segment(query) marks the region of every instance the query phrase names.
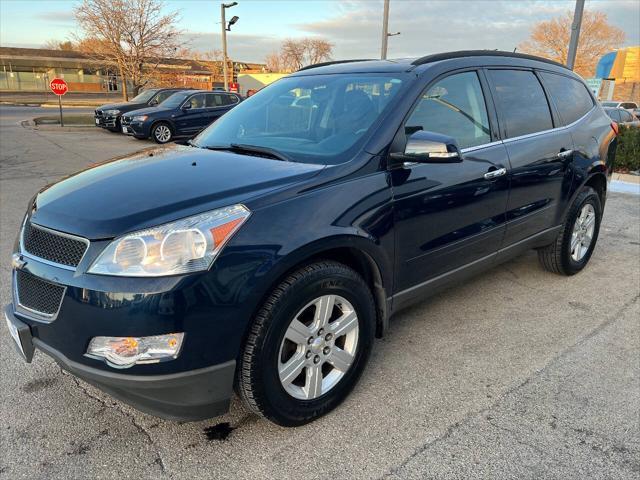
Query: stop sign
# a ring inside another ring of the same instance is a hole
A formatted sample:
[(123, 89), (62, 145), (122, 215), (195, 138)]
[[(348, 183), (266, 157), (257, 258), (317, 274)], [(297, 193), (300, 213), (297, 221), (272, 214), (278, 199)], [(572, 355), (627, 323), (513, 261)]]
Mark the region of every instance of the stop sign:
[(61, 96), (67, 93), (68, 89), (67, 83), (62, 79), (58, 78), (54, 78), (50, 83), (49, 85), (52, 92), (57, 95)]

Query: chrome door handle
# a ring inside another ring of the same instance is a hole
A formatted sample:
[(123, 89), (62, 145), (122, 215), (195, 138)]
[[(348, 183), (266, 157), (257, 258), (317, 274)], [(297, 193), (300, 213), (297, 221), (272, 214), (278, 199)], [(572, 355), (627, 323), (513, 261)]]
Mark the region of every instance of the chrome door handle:
[(573, 153), (573, 150), (564, 150), (560, 152), (557, 155), (558, 158), (566, 158), (570, 157)]
[(492, 171), (490, 171), (484, 174), (484, 178), (488, 180), (503, 176), (507, 173), (507, 169), (503, 167)]

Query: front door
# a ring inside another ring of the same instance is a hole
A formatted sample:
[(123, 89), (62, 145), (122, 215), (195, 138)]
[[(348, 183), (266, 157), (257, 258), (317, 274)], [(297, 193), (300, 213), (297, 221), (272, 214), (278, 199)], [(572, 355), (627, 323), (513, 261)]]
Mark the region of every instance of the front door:
[(458, 163), (408, 164), (393, 169), (390, 174), (393, 191), (396, 229), (396, 292), (405, 297), (429, 280), (483, 259), (489, 261), (500, 247), (505, 229), (505, 213), (508, 195), (507, 167), (508, 160), (505, 148), (492, 131), (488, 106), (478, 72), (467, 71), (448, 76), (427, 87), (419, 99), (399, 135), (407, 135), (417, 130), (432, 131), (453, 137), (462, 151), (462, 161)]
[(206, 106), (206, 94), (200, 93), (191, 96), (184, 104), (190, 106), (187, 110), (183, 108), (180, 116), (176, 118), (176, 122), (180, 135), (192, 135), (197, 133), (208, 124), (208, 114)]

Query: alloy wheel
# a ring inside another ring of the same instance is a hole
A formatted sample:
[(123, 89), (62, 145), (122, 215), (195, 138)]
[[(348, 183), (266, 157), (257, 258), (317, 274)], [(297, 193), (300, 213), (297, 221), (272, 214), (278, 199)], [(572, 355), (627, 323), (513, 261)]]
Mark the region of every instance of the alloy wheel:
[(359, 324), (358, 317), (351, 303), (341, 296), (333, 295), (324, 295), (308, 303), (295, 315), (285, 333), (280, 349), (278, 360), (278, 373), (281, 384), (287, 393), (297, 399), (312, 400), (322, 396), (338, 384), (353, 364), (358, 344)]
[(594, 207), (589, 203), (586, 203), (582, 208), (574, 223), (571, 239), (571, 257), (574, 261), (578, 262), (582, 260), (588, 251), (591, 245), (595, 229), (596, 219), (596, 215)]
[(154, 133), (155, 137), (158, 141), (162, 143), (166, 143), (171, 137), (171, 131), (169, 127), (165, 125), (159, 125), (155, 128)]

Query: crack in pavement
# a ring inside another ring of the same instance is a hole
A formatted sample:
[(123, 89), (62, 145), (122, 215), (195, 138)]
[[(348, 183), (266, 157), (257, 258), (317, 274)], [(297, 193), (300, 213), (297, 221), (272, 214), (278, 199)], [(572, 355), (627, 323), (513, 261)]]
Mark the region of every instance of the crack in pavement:
[(101, 398), (91, 393), (81, 384), (79, 379), (72, 374), (65, 371), (59, 366), (60, 371), (64, 376), (69, 377), (78, 388), (88, 397), (100, 403), (103, 407), (115, 410), (130, 420), (132, 424), (147, 440), (149, 444), (153, 449), (156, 455), (154, 462), (159, 465), (162, 474), (166, 474), (168, 473), (166, 465), (160, 451), (151, 435), (135, 418), (135, 416), (121, 408), (117, 403), (108, 403)]
[(603, 330), (617, 321), (622, 313), (638, 301), (640, 295), (636, 295), (624, 304), (604, 321), (595, 327), (587, 334), (574, 343), (558, 353), (545, 365), (542, 368), (535, 371), (528, 377), (518, 384), (508, 389), (491, 404), (484, 408), (470, 412), (459, 421), (454, 423), (447, 428), (443, 434), (423, 444), (407, 457), (400, 463), (382, 475), (379, 479), (385, 479), (394, 476), (414, 458), (423, 453), (433, 446), (440, 442), (449, 438), (455, 431), (475, 418), (481, 416), (501, 403), (512, 394), (526, 386), (576, 349), (597, 335)]

